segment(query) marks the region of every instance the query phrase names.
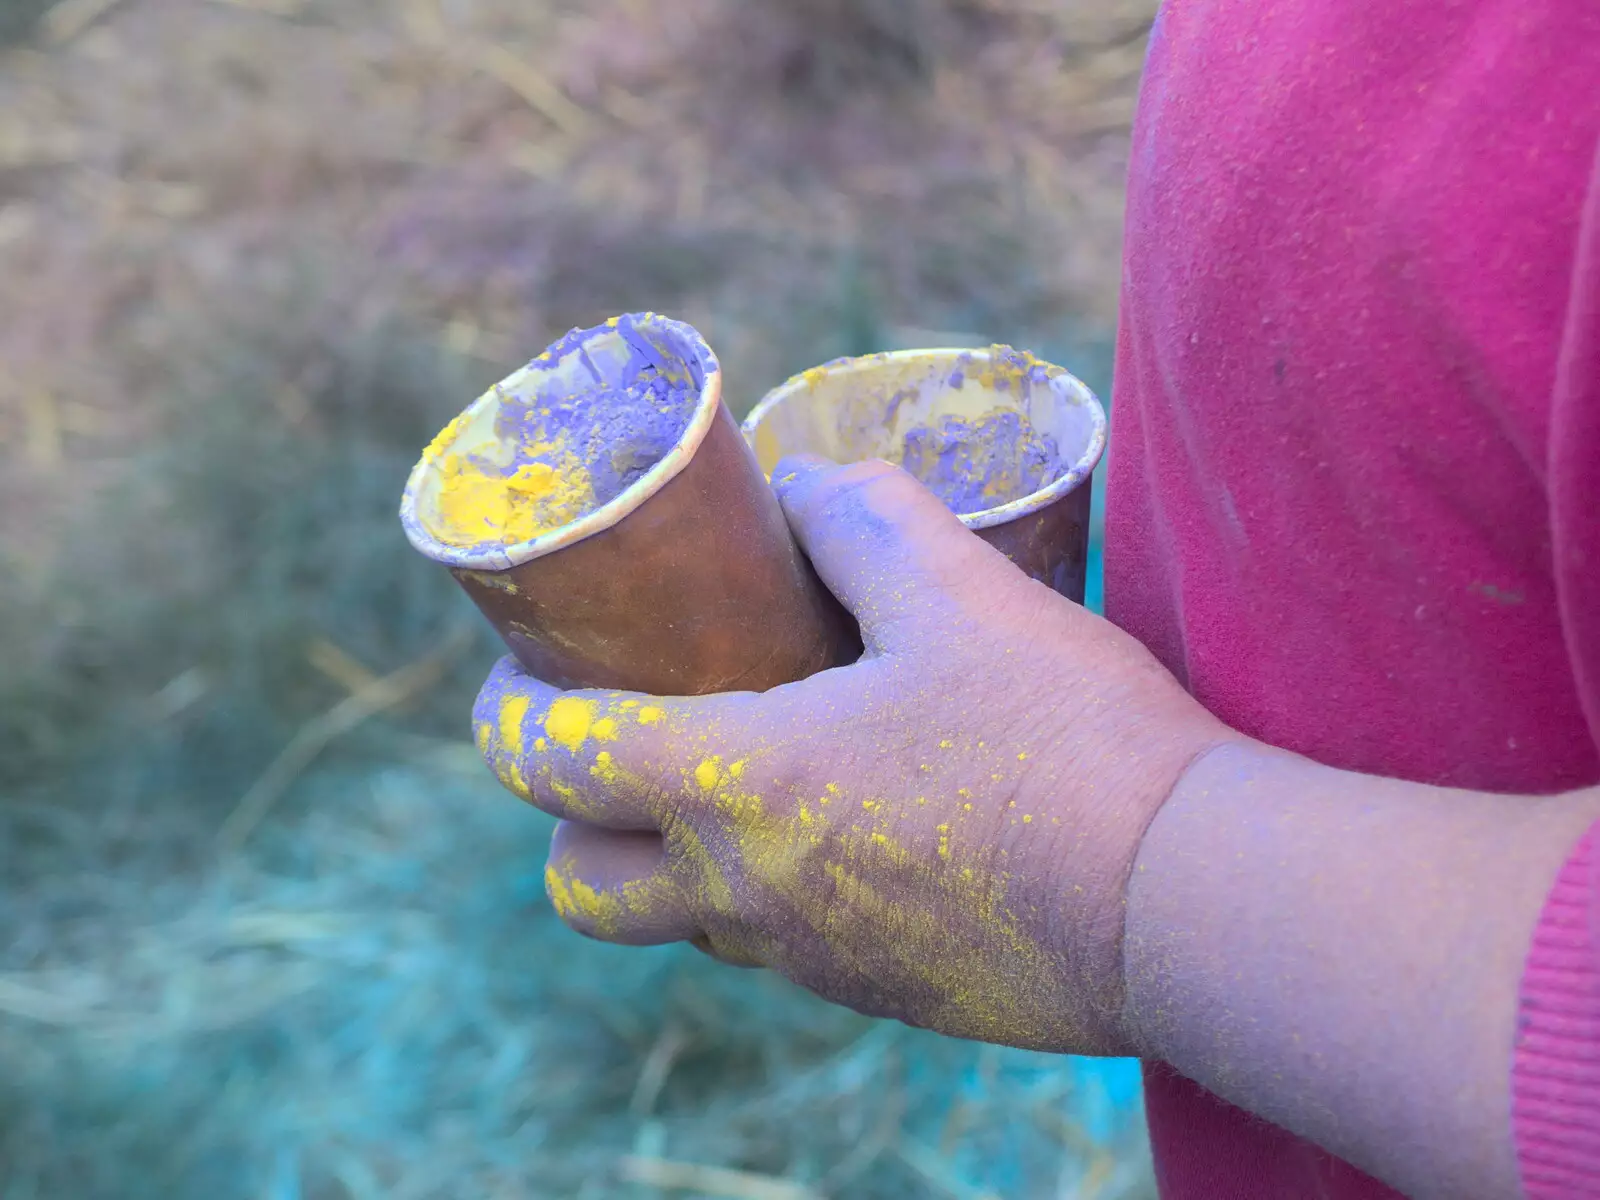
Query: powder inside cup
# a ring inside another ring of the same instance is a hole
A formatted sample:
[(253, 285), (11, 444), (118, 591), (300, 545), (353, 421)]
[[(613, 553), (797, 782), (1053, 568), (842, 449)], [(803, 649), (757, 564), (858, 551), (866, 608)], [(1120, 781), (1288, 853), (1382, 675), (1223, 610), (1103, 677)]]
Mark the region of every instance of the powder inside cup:
[(997, 408), (979, 419), (948, 416), (912, 430), (904, 438), (899, 464), (933, 491), (958, 515), (973, 514), (1026, 496), (1048, 484), (1064, 467), (1056, 439), (1036, 429), (1021, 412)]
[[(472, 451), (448, 449), (455, 425), (439, 436), (438, 469), (441, 477), (436, 503), (422, 518), (429, 532), (442, 543), (461, 549), (515, 546), (567, 525), (616, 498), (673, 449), (692, 419), (704, 380), (692, 354), (665, 353), (633, 316), (623, 316), (608, 326), (569, 334), (532, 363), (534, 385), (522, 393), (505, 393), (494, 421), (495, 444)], [(628, 346), (625, 363), (588, 354), (587, 344), (614, 331)], [(577, 354), (578, 370), (557, 374), (557, 364)]]

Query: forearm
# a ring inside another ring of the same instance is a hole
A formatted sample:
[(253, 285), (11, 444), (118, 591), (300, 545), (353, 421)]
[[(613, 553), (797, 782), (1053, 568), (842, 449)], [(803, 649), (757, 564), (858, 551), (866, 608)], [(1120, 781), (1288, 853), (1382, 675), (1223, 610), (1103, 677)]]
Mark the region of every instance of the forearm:
[(1551, 798), (1506, 797), (1427, 787), (1332, 770), (1277, 751), (1233, 745), (1207, 754), (1188, 771), (1145, 835), (1129, 889), (1125, 955), (1129, 1022), (1142, 1054), (1168, 1063), (1226, 1100), (1301, 1134), (1412, 1195), (1511, 1197), (1518, 1195), (1510, 1122), (1510, 1079), (1518, 990), (1531, 935), (1555, 875), (1586, 828), (1600, 816), (1600, 789)]

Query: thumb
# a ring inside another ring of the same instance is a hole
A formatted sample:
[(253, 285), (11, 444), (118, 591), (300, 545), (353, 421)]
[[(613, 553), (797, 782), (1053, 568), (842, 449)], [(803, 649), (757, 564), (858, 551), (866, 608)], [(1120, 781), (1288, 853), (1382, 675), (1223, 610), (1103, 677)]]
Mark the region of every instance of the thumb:
[(857, 617), (868, 649), (883, 649), (910, 626), (966, 601), (990, 596), (1021, 578), (1008, 560), (967, 529), (941, 500), (904, 470), (880, 460), (843, 466), (810, 455), (784, 459), (773, 472), (773, 484), (794, 533), (827, 587)]

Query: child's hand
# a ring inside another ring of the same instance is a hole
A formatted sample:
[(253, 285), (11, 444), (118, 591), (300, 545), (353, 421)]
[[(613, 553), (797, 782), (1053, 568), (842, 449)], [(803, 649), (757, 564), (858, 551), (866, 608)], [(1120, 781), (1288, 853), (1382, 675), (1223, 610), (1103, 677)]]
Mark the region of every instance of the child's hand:
[(861, 662), (765, 693), (670, 699), (614, 693), (557, 692), (503, 661), (486, 684), (475, 712), (479, 743), (505, 785), (565, 821), (556, 834), (546, 881), (555, 906), (574, 929), (606, 940), (636, 944), (691, 939), (726, 960), (769, 966), (832, 1001), (954, 1035), (1023, 1046), (1089, 1053), (1130, 1053), (1121, 1017), (1124, 888), (1144, 830), (1187, 764), (1230, 736), (1132, 638), (1026, 577), (969, 531), (910, 475), (881, 463), (843, 467), (797, 460), (774, 476), (790, 521), (823, 579), (860, 620), (866, 652)]

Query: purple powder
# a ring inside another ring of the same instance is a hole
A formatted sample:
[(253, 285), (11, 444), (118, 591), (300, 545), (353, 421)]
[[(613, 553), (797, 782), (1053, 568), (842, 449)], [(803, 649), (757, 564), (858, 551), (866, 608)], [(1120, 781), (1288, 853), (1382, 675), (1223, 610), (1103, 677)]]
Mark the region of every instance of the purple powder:
[[(526, 395), (507, 396), (496, 420), (496, 436), (518, 448), (504, 474), (510, 475), (533, 460), (551, 457), (539, 447), (553, 445), (574, 455), (590, 472), (596, 508), (610, 501), (639, 479), (678, 443), (693, 416), (708, 373), (702, 339), (687, 325), (646, 314), (631, 314), (618, 318), (615, 324), (571, 331), (531, 364), (535, 377), (576, 353), (589, 379), (577, 387), (557, 385), (553, 375)], [(601, 335), (613, 332), (626, 342), (629, 357), (620, 363), (605, 357), (598, 364), (588, 349)]]
[(932, 490), (958, 515), (968, 515), (1019, 499), (1045, 486), (1060, 474), (1063, 465), (1056, 439), (1037, 430), (1016, 410), (996, 410), (975, 421), (947, 415), (938, 422), (912, 430), (905, 438), (900, 461), (904, 468)]

